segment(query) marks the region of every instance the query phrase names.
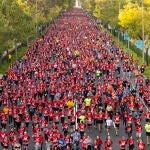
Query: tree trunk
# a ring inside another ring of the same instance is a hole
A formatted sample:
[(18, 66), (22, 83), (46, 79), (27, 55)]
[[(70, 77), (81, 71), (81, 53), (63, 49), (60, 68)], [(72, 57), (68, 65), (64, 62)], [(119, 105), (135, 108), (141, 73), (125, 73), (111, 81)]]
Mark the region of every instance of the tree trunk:
[(149, 48), (146, 48), (146, 65), (148, 66), (149, 65), (148, 54)]

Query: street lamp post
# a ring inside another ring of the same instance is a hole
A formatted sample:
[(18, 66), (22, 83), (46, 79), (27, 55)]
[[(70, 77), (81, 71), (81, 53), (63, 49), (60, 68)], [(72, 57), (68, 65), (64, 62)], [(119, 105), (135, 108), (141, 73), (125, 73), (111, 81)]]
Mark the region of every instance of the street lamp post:
[(144, 9), (143, 0), (141, 0), (142, 6), (142, 38), (143, 42), (142, 47), (142, 63), (144, 63), (144, 53), (145, 43), (144, 39), (145, 41), (144, 28)]
[(36, 0), (36, 38), (38, 34), (38, 25), (37, 12), (37, 6), (38, 2), (37, 1), (39, 0)]
[[(118, 15), (120, 12), (120, 0), (118, 0)], [(120, 31), (118, 31), (118, 46), (120, 42)]]
[(18, 52), (16, 39), (14, 39), (13, 44), (13, 46), (15, 50), (15, 56), (17, 60), (18, 57)]
[(27, 37), (27, 48), (29, 48), (29, 37)]

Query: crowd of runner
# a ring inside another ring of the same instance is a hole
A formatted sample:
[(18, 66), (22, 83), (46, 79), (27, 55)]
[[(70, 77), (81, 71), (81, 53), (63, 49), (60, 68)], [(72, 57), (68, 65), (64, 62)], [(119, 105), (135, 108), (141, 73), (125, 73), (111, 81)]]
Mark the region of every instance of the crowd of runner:
[[(47, 150), (51, 149), (56, 150), (79, 150), (77, 149), (88, 150), (92, 149), (97, 150), (103, 149), (106, 150), (117, 150), (113, 145), (113, 138), (110, 136), (114, 129), (116, 136), (118, 136), (120, 131), (120, 124), (123, 124), (126, 135), (122, 136), (118, 142), (120, 150), (128, 149), (133, 150), (136, 144), (136, 150), (146, 150), (146, 145), (150, 143), (150, 111), (144, 107), (144, 102), (149, 109), (150, 104), (150, 81), (143, 76), (145, 65), (139, 66), (137, 62), (133, 60), (133, 56), (125, 53), (113, 42), (111, 37), (106, 34), (82, 9), (75, 8), (62, 14), (50, 27), (46, 34), (40, 39), (35, 40), (30, 47), (25, 53), (22, 59), (17, 60), (15, 64), (9, 67), (8, 71), (0, 82), (0, 104), (1, 108), (0, 115), (0, 124), (1, 122), (0, 137), (1, 147), (5, 150), (11, 149), (15, 150), (20, 149), (27, 150), (29, 146), (36, 150)], [(107, 137), (105, 141), (100, 138), (101, 132), (105, 130)], [(90, 136), (94, 127), (98, 136), (94, 139)], [(147, 141), (143, 141), (142, 135), (146, 133)], [(136, 138), (132, 135), (136, 132)], [(146, 125), (143, 127), (142, 122)]]

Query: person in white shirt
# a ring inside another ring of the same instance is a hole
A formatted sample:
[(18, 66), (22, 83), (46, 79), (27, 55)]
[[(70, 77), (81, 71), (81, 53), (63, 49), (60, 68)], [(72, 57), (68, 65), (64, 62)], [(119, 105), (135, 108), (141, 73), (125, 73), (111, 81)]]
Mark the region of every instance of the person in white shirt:
[(115, 127), (113, 128), (117, 128), (115, 126), (115, 124), (111, 118), (109, 116), (108, 119), (106, 121), (106, 130), (109, 136), (110, 132), (110, 130), (112, 125)]

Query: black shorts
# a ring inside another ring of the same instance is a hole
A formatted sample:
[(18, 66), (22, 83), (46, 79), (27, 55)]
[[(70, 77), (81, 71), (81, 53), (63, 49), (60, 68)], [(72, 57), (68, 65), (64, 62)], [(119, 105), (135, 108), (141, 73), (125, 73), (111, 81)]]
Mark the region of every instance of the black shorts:
[(75, 125), (75, 122), (71, 122), (70, 126), (71, 124), (71, 126)]
[(88, 145), (87, 148), (87, 150), (92, 150), (92, 146), (90, 145)]
[(58, 111), (60, 109), (56, 107), (51, 108), (54, 110), (52, 111)]
[(141, 113), (143, 113), (143, 110), (138, 111)]
[(115, 124), (116, 127), (119, 128), (119, 125), (121, 124)]
[(60, 123), (58, 122), (53, 122), (58, 125)]
[(49, 118), (49, 121), (53, 121), (53, 118)]
[(8, 147), (10, 146), (4, 146), (2, 143), (2, 147), (6, 149), (10, 148)]
[(85, 132), (86, 131), (80, 131), (81, 136), (83, 136)]
[(88, 126), (92, 126), (91, 122), (89, 125), (88, 123)]
[(63, 123), (65, 119), (65, 117), (61, 117), (61, 123)]
[(146, 132), (146, 136), (150, 136), (150, 132)]
[(78, 119), (77, 117), (77, 123), (81, 122), (80, 121), (79, 117)]
[(132, 149), (134, 148), (134, 144), (130, 145), (129, 144), (129, 148), (133, 148)]
[(103, 122), (103, 120), (97, 120), (97, 124), (98, 123), (102, 124)]

